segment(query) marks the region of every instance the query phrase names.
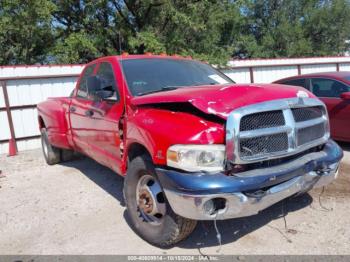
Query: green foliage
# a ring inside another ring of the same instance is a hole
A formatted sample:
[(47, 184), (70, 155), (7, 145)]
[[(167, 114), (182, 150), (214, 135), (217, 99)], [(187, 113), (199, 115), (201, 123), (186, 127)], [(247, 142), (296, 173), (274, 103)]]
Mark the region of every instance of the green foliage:
[(141, 53), (146, 52), (159, 53), (157, 54), (162, 53), (166, 51), (164, 44), (160, 42), (159, 41), (156, 35), (152, 32), (146, 31), (142, 31), (144, 32), (136, 33), (136, 37), (132, 36), (128, 39), (129, 49), (129, 51), (133, 53)]
[(322, 4), (316, 2), (313, 6), (308, 6), (307, 12), (305, 12), (305, 34), (311, 41), (311, 49), (315, 51), (319, 55), (336, 55), (344, 51), (349, 49), (349, 45), (344, 40), (350, 40), (350, 6), (349, 1), (335, 0), (337, 1), (322, 1)]
[(29, 0), (25, 1), (17, 0), (2, 0), (0, 3), (0, 64), (31, 64), (39, 62), (45, 62), (48, 50), (54, 43), (51, 28), (52, 13), (55, 7), (50, 1), (44, 0)]
[(340, 55), (349, 49), (350, 29), (350, 0), (201, 0), (66, 0), (1, 0), (0, 5), (0, 64), (67, 63), (84, 63), (100, 56), (118, 54), (122, 51), (133, 53), (143, 53), (147, 52), (177, 54), (189, 56), (223, 66), (230, 57), (248, 58), (257, 57), (284, 57)]
[(301, 0), (297, 1), (293, 0), (246, 0), (241, 7), (245, 11), (243, 16), (245, 20), (243, 30), (239, 35), (239, 56), (258, 57), (286, 57), (309, 56), (340, 55), (349, 48), (345, 41), (350, 39), (350, 29), (348, 25), (350, 22), (350, 2), (347, 0)]
[(89, 61), (93, 59), (98, 56), (104, 55), (100, 53), (96, 47), (98, 42), (94, 39), (93, 39), (87, 34), (83, 32), (79, 32), (77, 33), (73, 32), (64, 39), (58, 42), (54, 47), (51, 54), (55, 57), (55, 61), (59, 63), (84, 63)]

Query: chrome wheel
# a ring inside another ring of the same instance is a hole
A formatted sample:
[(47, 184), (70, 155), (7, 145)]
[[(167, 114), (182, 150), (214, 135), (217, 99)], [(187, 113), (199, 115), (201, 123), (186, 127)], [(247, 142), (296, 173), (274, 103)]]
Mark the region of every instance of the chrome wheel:
[(165, 201), (164, 194), (159, 184), (153, 176), (147, 174), (140, 177), (136, 189), (136, 201), (140, 218), (144, 221), (156, 225), (160, 224), (162, 219), (166, 213), (166, 206)]

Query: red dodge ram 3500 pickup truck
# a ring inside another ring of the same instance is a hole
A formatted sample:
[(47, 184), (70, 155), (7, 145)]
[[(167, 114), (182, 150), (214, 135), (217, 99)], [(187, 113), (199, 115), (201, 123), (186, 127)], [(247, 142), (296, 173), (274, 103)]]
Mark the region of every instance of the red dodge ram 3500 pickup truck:
[(70, 97), (52, 98), (38, 105), (38, 118), (42, 136), (43, 153), (48, 164), (57, 164), (73, 151), (81, 152), (125, 177), (124, 188), (124, 198), (132, 227), (143, 239), (157, 246), (169, 246), (187, 237), (195, 228), (197, 220), (228, 219), (252, 215), (292, 195), (303, 193), (314, 187), (324, 186), (336, 178), (342, 151), (336, 143), (329, 139), (329, 123), (325, 105), (310, 92), (301, 87), (293, 87), (276, 84), (236, 84), (230, 79), (207, 64), (181, 57), (156, 55), (124, 55), (100, 58), (86, 65)]

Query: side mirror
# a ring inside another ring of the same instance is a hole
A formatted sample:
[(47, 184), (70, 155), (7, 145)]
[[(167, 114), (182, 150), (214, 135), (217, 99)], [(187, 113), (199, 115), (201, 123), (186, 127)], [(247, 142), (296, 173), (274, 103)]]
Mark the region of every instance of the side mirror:
[(87, 89), (89, 96), (92, 96), (96, 98), (97, 99), (107, 99), (112, 97), (114, 93), (113, 88), (110, 86), (106, 86), (106, 83), (104, 83), (103, 79), (102, 79), (97, 76), (91, 76), (87, 78)]
[(345, 92), (341, 94), (340, 97), (341, 99), (346, 100), (350, 100), (350, 92)]
[(100, 78), (96, 76), (89, 76), (86, 81), (87, 89), (89, 95), (95, 95), (97, 91), (102, 90), (102, 83)]
[(112, 97), (114, 93), (114, 91), (108, 90), (100, 90), (96, 92), (95, 95), (96, 96), (101, 99), (107, 99)]

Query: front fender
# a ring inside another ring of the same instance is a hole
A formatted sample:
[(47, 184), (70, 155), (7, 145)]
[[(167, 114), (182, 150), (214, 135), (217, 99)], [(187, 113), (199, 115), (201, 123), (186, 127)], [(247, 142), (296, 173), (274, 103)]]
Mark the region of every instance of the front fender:
[(225, 135), (224, 125), (220, 123), (217, 123), (202, 119), (201, 117), (188, 113), (180, 112), (176, 112), (151, 108), (143, 108), (138, 110), (128, 117), (127, 132), (127, 149), (133, 143), (138, 143), (144, 146), (151, 155), (154, 163), (158, 165), (166, 165), (166, 152), (171, 145), (178, 144), (223, 144)]

